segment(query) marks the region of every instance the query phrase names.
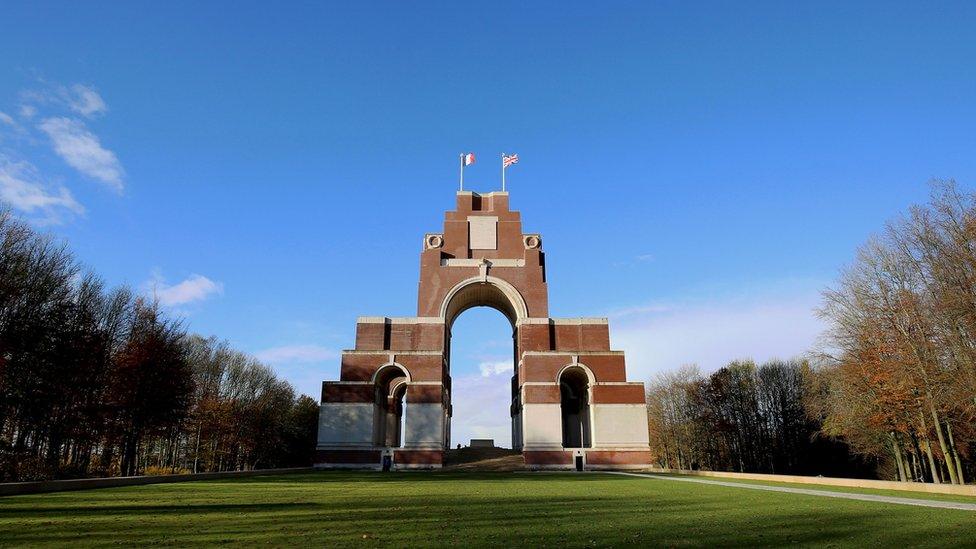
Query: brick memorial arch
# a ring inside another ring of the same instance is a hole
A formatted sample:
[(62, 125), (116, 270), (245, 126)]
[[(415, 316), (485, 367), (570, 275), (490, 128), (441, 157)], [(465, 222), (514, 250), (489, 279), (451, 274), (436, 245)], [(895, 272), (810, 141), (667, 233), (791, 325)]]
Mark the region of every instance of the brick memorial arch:
[(523, 233), (519, 211), (510, 211), (508, 192), (484, 193), (458, 192), (456, 209), (445, 214), (443, 232), (425, 235), (421, 260), (417, 317), (360, 317), (357, 321), (355, 349), (342, 352), (340, 381), (323, 381), (316, 460), (319, 467), (381, 468), (385, 460), (395, 468), (431, 468), (443, 466), (445, 450), (451, 446), (450, 429), (452, 389), (450, 369), (450, 333), (455, 318), (470, 307), (493, 307), (505, 315), (513, 326), (515, 369), (511, 382), (512, 446), (522, 452), (526, 467), (573, 468), (581, 459), (587, 469), (641, 467), (650, 464), (644, 383), (626, 381), (624, 353), (610, 349), (608, 321), (604, 318), (549, 318), (546, 264), (540, 235)]

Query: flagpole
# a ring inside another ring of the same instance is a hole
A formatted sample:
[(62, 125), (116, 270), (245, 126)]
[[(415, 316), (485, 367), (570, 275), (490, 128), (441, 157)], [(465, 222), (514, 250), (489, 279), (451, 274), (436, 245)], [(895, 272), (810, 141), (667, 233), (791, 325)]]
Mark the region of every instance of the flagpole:
[(464, 155), (463, 153), (459, 156), (460, 164), (460, 173), (459, 188), (459, 192), (463, 192), (463, 184), (464, 162)]
[(506, 191), (505, 174), (505, 170), (504, 161), (505, 155), (504, 151), (501, 155), (501, 166), (502, 164), (501, 170), (502, 188), (502, 192)]

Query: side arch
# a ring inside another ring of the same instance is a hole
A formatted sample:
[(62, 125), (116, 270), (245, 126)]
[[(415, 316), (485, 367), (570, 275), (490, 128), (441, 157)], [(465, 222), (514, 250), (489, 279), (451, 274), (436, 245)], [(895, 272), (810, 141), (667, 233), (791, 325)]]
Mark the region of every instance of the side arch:
[(596, 382), (595, 376), (590, 368), (584, 364), (579, 362), (573, 362), (561, 368), (557, 373), (554, 380), (558, 384), (563, 375), (563, 374), (572, 369), (579, 369), (586, 375), (590, 389)]
[(387, 362), (379, 367), (374, 373), (371, 379), (371, 383), (375, 385), (380, 378), (387, 373), (388, 370), (392, 368), (400, 371), (406, 378), (406, 382), (409, 383), (412, 381), (410, 373), (405, 367), (398, 363), (394, 362)]
[(399, 364), (392, 362), (383, 365), (377, 369), (372, 378), (373, 392), (373, 444), (382, 447), (402, 447), (404, 443), (402, 433), (405, 418), (406, 390), (410, 383), (410, 375), (408, 370)]
[(595, 379), (590, 368), (576, 362), (562, 368), (557, 374), (556, 381), (559, 387), (560, 397), (560, 413), (562, 432), (562, 445), (564, 449), (589, 448), (593, 446), (592, 417), (592, 392)]

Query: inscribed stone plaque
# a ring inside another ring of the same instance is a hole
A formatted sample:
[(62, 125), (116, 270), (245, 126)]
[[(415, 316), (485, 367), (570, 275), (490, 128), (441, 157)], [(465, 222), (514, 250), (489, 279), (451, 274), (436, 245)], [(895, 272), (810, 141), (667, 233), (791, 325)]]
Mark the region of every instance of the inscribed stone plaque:
[(492, 250), (496, 249), (497, 243), (497, 224), (498, 218), (494, 216), (468, 216), (469, 230), (469, 236), (470, 248), (473, 250)]

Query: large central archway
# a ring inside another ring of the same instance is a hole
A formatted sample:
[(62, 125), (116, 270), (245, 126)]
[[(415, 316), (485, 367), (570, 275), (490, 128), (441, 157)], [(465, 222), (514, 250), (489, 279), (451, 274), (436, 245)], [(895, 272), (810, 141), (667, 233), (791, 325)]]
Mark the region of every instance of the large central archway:
[(447, 432), (448, 446), (452, 446), (456, 443), (465, 444), (464, 440), (458, 440), (453, 437), (455, 382), (455, 370), (451, 368), (457, 356), (454, 352), (453, 335), (456, 320), (467, 310), (478, 307), (490, 308), (500, 312), (509, 322), (511, 330), (512, 350), (512, 365), (511, 374), (509, 378), (510, 398), (505, 404), (511, 421), (510, 438), (504, 444), (511, 444), (512, 449), (521, 449), (520, 416), (521, 408), (518, 396), (518, 385), (515, 370), (518, 354), (517, 344), (519, 323), (527, 317), (527, 309), (525, 301), (515, 287), (500, 278), (485, 275), (462, 280), (447, 293), (440, 309), (441, 315), (445, 320), (445, 353), (448, 376), (446, 387), (446, 396), (448, 408), (448, 420)]
[[(556, 319), (549, 317), (546, 267), (540, 234), (523, 233), (520, 214), (508, 208), (508, 193), (457, 193), (457, 208), (445, 214), (443, 232), (426, 234), (420, 259), (417, 317), (360, 317), (357, 322), (355, 349), (343, 352), (339, 381), (323, 382), (317, 464), (335, 467), (379, 467), (385, 460), (397, 468), (441, 466), (449, 442), (452, 399), (451, 330), (458, 316), (472, 307), (489, 307), (502, 312), (512, 327), (514, 371), (511, 380), (511, 406), (514, 446), (520, 449), (527, 467), (640, 467), (650, 463), (643, 384), (626, 381), (623, 352), (610, 350), (607, 319), (582, 318)], [(402, 369), (402, 377), (396, 371), (376, 377), (377, 371), (392, 365)], [(403, 436), (392, 436), (399, 424)]]
[(448, 376), (446, 384), (446, 396), (449, 406), (449, 449), (472, 445), (471, 440), (479, 439), (478, 446), (486, 446), (485, 439), (491, 439), (497, 448), (518, 448), (512, 414), (516, 411), (517, 383), (515, 379), (515, 343), (512, 323), (494, 307), (477, 306), (460, 313), (451, 327), (447, 344)]

